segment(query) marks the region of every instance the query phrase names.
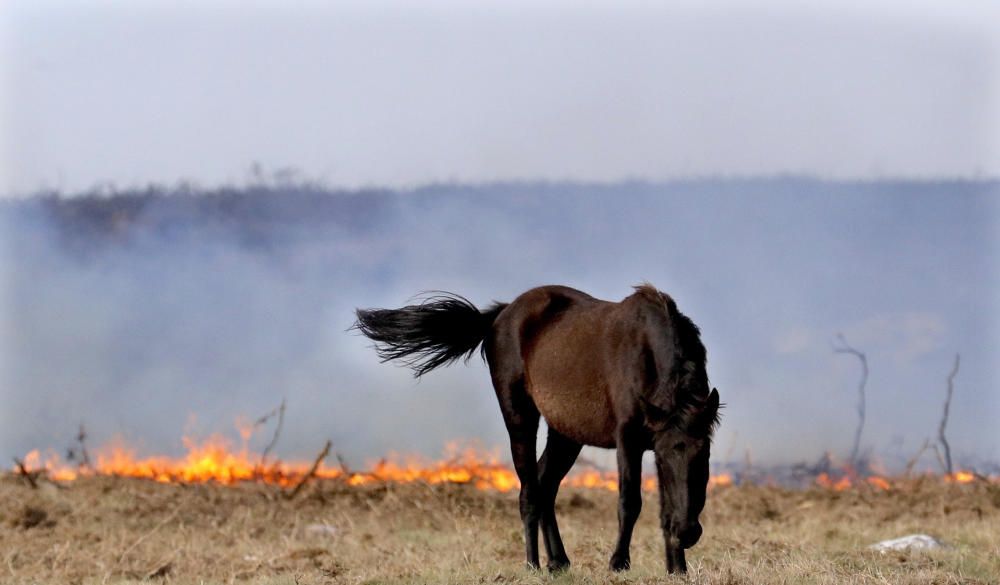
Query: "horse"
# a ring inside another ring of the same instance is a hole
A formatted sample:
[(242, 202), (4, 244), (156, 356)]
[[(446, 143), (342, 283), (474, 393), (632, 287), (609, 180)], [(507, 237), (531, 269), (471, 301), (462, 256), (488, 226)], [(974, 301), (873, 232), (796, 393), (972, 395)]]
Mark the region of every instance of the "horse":
[[(527, 566), (539, 569), (538, 532), (540, 526), (550, 572), (565, 570), (571, 565), (558, 530), (554, 506), (559, 486), (585, 445), (617, 449), (619, 534), (609, 565), (612, 571), (629, 570), (632, 531), (641, 509), (641, 462), (644, 451), (654, 451), (659, 488), (660, 514), (667, 573), (687, 572), (684, 550), (695, 545), (703, 532), (698, 518), (706, 502), (711, 438), (720, 421), (719, 392), (709, 388), (705, 351), (698, 327), (678, 309), (672, 297), (645, 283), (620, 302), (604, 301), (567, 286), (544, 286), (528, 290), (509, 303), (495, 303), (482, 311), (462, 296), (439, 291), (415, 304), (396, 309), (357, 309), (354, 328), (373, 341), (381, 361), (397, 360), (413, 369), (416, 378), (464, 357), (467, 362), (481, 345), (509, 436), (513, 463), (520, 482), (519, 509), (524, 531)], [(540, 416), (549, 426), (545, 450), (536, 462), (536, 444)]]

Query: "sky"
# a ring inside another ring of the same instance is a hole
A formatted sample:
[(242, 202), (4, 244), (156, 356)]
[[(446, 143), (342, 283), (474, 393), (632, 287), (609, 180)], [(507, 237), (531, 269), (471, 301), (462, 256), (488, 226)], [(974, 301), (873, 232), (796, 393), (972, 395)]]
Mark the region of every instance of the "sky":
[(413, 186), (437, 181), (658, 179), (707, 175), (806, 174), (840, 178), (987, 176), (1000, 175), (1000, 4), (989, 0), (949, 3), (898, 0), (801, 3), (778, 0), (698, 2), (312, 2), (164, 2), (12, 0), (0, 12), (0, 101), (0, 193), (15, 195), (46, 189), (76, 191), (99, 184), (135, 185), (189, 181), (213, 185), (243, 180), (255, 161), (269, 168), (292, 168), (336, 186)]

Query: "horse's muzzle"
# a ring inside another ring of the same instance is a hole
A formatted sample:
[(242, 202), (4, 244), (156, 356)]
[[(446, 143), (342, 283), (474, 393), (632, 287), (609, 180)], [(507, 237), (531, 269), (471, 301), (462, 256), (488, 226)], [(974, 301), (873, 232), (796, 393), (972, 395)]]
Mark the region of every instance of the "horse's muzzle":
[(685, 549), (693, 547), (698, 541), (702, 535), (703, 529), (700, 523), (696, 522), (689, 525), (677, 534), (677, 536), (680, 546)]

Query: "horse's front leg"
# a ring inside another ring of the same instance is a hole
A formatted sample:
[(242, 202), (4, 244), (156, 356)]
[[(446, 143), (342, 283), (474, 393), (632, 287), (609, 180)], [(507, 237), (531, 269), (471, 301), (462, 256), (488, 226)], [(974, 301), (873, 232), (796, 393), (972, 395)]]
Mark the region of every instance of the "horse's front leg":
[(635, 523), (639, 516), (642, 504), (641, 493), (641, 463), (644, 447), (640, 437), (624, 426), (617, 431), (617, 454), (619, 477), (619, 535), (616, 547), (610, 561), (610, 568), (614, 571), (622, 571), (630, 568), (630, 543)]
[(664, 465), (661, 459), (657, 454), (656, 463), (659, 478), (660, 514), (661, 524), (665, 545), (665, 560), (667, 573), (686, 573), (687, 569), (684, 549), (681, 545), (679, 539), (671, 528), (671, 508), (667, 498), (668, 485), (664, 471)]

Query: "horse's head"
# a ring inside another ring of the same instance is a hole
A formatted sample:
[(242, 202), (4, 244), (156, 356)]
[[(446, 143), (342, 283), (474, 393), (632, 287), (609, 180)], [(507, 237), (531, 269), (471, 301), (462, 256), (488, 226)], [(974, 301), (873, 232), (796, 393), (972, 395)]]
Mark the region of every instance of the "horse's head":
[(653, 433), (653, 447), (659, 479), (661, 506), (661, 523), (666, 541), (668, 570), (686, 570), (683, 550), (696, 544), (702, 533), (699, 516), (705, 504), (709, 473), (709, 459), (712, 433), (719, 420), (719, 393), (715, 388), (703, 398), (694, 400), (672, 413), (646, 406), (647, 423)]

